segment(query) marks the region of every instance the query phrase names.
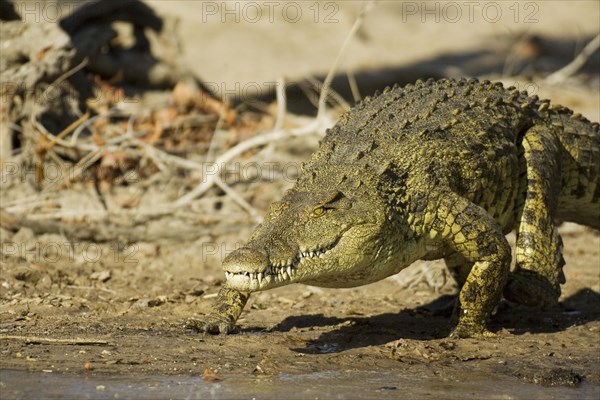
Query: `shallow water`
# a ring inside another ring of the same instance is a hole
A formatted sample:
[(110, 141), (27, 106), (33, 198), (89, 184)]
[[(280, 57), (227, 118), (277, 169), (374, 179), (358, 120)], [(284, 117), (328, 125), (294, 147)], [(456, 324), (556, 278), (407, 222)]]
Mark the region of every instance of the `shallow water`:
[(384, 374), (378, 372), (344, 373), (330, 371), (299, 375), (282, 374), (277, 376), (224, 376), (222, 381), (207, 383), (201, 377), (185, 376), (121, 375), (47, 373), (11, 370), (1, 370), (0, 375), (0, 396), (1, 400), (14, 399), (206, 399), (385, 399), (422, 399), (599, 399), (600, 387), (583, 383), (578, 388), (548, 387), (525, 383), (508, 377), (470, 375), (462, 381), (438, 379), (425, 380), (414, 376), (398, 376), (392, 373)]

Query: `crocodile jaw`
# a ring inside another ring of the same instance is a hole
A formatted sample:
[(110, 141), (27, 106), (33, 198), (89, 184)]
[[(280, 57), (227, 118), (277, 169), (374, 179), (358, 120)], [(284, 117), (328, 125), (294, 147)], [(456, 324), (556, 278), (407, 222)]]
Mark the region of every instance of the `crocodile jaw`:
[(326, 264), (328, 259), (336, 250), (335, 248), (339, 241), (333, 243), (315, 250), (305, 251), (298, 251), (296, 255), (284, 262), (274, 262), (268, 261), (262, 265), (258, 265), (251, 259), (244, 257), (244, 253), (233, 253), (224, 260), (223, 267), (226, 278), (226, 286), (235, 289), (242, 291), (260, 291), (298, 282), (302, 282), (307, 274), (307, 270), (311, 265), (318, 264)]
[[(272, 264), (268, 259), (262, 264), (254, 263), (259, 257), (254, 257), (248, 247), (240, 249), (230, 254), (224, 261), (223, 266), (226, 276), (225, 286), (236, 290), (248, 292), (260, 291), (295, 283), (302, 283), (323, 287), (355, 287), (380, 280), (397, 272), (409, 264), (398, 262), (396, 250), (399, 250), (389, 242), (379, 240), (379, 231), (376, 225), (361, 224), (344, 231), (340, 238), (329, 245), (313, 251), (299, 251), (296, 256), (283, 263)], [(261, 249), (255, 251), (265, 254), (265, 250)]]

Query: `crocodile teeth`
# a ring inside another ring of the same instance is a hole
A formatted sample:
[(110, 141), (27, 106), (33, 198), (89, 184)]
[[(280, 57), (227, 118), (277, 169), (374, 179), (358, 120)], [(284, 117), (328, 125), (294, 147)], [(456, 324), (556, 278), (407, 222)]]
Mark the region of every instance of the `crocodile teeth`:
[(322, 257), (330, 252), (335, 245), (334, 244), (325, 249), (307, 250), (302, 250), (296, 254), (293, 258), (285, 261), (273, 261), (263, 272), (233, 272), (225, 271), (226, 280), (231, 280), (242, 277), (248, 278), (249, 280), (254, 281), (260, 285), (268, 276), (270, 282), (274, 279), (278, 281), (283, 281), (290, 280), (295, 273), (298, 265), (304, 258)]
[(329, 253), (330, 249), (323, 250), (319, 249), (311, 251), (300, 251), (298, 259), (300, 260), (304, 258), (315, 257), (319, 257), (325, 254)]

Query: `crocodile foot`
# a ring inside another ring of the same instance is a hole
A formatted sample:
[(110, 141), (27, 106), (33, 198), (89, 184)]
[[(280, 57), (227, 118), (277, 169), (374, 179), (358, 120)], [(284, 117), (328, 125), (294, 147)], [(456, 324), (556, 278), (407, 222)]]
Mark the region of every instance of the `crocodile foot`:
[(225, 334), (233, 333), (236, 329), (235, 323), (240, 315), (248, 299), (250, 294), (226, 287), (222, 287), (217, 296), (216, 306), (213, 311), (206, 315), (202, 320), (190, 319), (187, 322), (186, 327), (205, 333), (218, 334), (220, 333)]
[(548, 279), (532, 271), (520, 270), (512, 273), (504, 289), (504, 297), (508, 300), (512, 302), (531, 307), (544, 308), (554, 307), (558, 303), (558, 299), (560, 295), (560, 286), (551, 284)]
[(227, 334), (234, 333), (237, 329), (234, 322), (220, 315), (211, 313), (206, 316), (202, 320), (191, 318), (186, 322), (186, 328), (194, 329), (199, 332), (214, 334)]
[(495, 337), (498, 335), (488, 330), (482, 325), (462, 324), (458, 324), (453, 330), (449, 337), (454, 339), (473, 338), (477, 338), (481, 339)]

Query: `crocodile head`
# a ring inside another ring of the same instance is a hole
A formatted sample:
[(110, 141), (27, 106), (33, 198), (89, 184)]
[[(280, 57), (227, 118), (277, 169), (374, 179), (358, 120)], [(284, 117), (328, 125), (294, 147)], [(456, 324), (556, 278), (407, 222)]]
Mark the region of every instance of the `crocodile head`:
[[(315, 172), (304, 171), (294, 188), (287, 193), (282, 200), (272, 204), (262, 224), (257, 227), (246, 245), (228, 255), (223, 262), (228, 287), (243, 291), (259, 291), (298, 282), (328, 287), (350, 287), (381, 279), (374, 266), (383, 265), (392, 257), (385, 238), (390, 238), (389, 229), (388, 207), (377, 193), (376, 182), (360, 176), (364, 172), (350, 166), (328, 166)], [(368, 178), (374, 174), (365, 174)]]

